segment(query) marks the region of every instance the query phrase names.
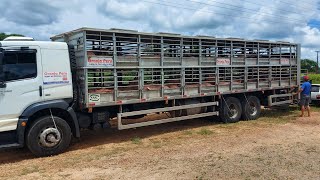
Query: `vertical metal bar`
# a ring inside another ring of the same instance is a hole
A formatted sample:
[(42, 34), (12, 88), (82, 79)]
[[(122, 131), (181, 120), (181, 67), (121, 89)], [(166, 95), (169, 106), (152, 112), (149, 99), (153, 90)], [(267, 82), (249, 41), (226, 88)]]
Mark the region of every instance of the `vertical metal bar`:
[(279, 62), (280, 66), (280, 86), (282, 86), (283, 82), (282, 76), (283, 70), (283, 66), (281, 62), (282, 52), (282, 46), (283, 45), (279, 44), (280, 49), (279, 50), (279, 55), (280, 55), (279, 59), (280, 63)]
[(283, 45), (279, 44), (279, 55), (280, 55), (279, 60), (280, 62), (278, 63), (282, 66), (281, 62), (282, 54), (282, 46)]
[(182, 66), (184, 64), (183, 61), (183, 38), (181, 38), (180, 41), (180, 65)]
[(272, 51), (271, 47), (272, 49), (271, 44), (269, 44), (268, 54), (269, 56), (269, 63), (268, 63), (270, 66), (271, 62), (271, 49)]
[(202, 66), (202, 42), (200, 38), (199, 40), (199, 57), (198, 61), (199, 69), (198, 68), (199, 72), (199, 82), (198, 93), (200, 93), (201, 95), (202, 91), (202, 80), (203, 82), (202, 77), (202, 70), (203, 70), (201, 66)]
[(163, 99), (164, 95), (164, 69), (162, 66), (161, 71), (161, 96)]
[(113, 38), (112, 36), (113, 40), (113, 58), (115, 68), (117, 64), (117, 47), (116, 42), (117, 44), (116, 40), (116, 36), (114, 32), (113, 34)]
[(139, 98), (141, 99), (143, 98), (143, 94), (144, 80), (144, 69), (140, 67), (142, 67), (141, 52), (141, 36), (139, 33), (137, 40), (137, 49), (138, 57), (137, 55), (138, 61), (138, 67), (139, 65), (138, 74), (138, 80), (139, 94)]
[(218, 46), (217, 48), (218, 42), (217, 41), (219, 40), (215, 40), (215, 46), (216, 50), (215, 59), (214, 58), (215, 65), (217, 65), (216, 62), (217, 62), (218, 54)]
[(220, 72), (219, 73), (219, 68), (220, 67), (216, 66), (216, 84), (215, 82), (216, 88), (216, 92), (219, 92), (219, 82), (220, 84), (219, 80)]
[(199, 45), (198, 43), (199, 47), (199, 53), (198, 58), (199, 56), (198, 61), (198, 65), (201, 66), (202, 64), (202, 42), (200, 38), (199, 41)]
[(230, 63), (231, 61), (230, 65), (231, 65), (235, 64), (232, 62), (234, 61), (233, 54), (234, 53), (233, 50), (233, 41), (230, 41)]
[(137, 57), (138, 59), (137, 58), (138, 62), (138, 66), (142, 66), (141, 57), (141, 35), (138, 35), (137, 44), (137, 52), (138, 50), (137, 54), (138, 53)]
[(245, 66), (244, 79), (245, 77), (244, 82), (244, 89), (247, 90), (248, 90), (248, 68), (249, 67)]
[(215, 51), (216, 51), (214, 60), (215, 64), (216, 74), (215, 76), (216, 80), (215, 84), (216, 88), (216, 92), (219, 92), (219, 68), (216, 63), (217, 61), (218, 53), (218, 49), (217, 44), (218, 46), (217, 40), (215, 40)]
[(292, 74), (292, 66), (290, 64), (289, 71), (289, 83), (290, 87), (292, 84), (291, 80)]
[(123, 111), (122, 105), (120, 105), (119, 108), (119, 112), (117, 114), (118, 128), (120, 130), (121, 130), (123, 125), (122, 124), (122, 118), (121, 114)]
[[(185, 87), (186, 89), (185, 84), (185, 68), (181, 68), (180, 71), (181, 76), (180, 78), (181, 86), (180, 90), (181, 88), (181, 95), (185, 95)], [(184, 65), (183, 58), (183, 38), (180, 38), (180, 66), (183, 66)]]
[[(246, 56), (247, 52), (246, 54), (247, 48), (246, 49), (247, 46), (247, 42), (245, 42), (244, 47), (244, 61), (245, 61), (244, 65), (247, 65), (247, 54)], [(247, 72), (247, 71), (246, 70), (246, 72)]]
[(102, 41), (101, 36), (101, 32), (99, 32), (99, 49), (100, 51), (102, 47), (101, 46), (102, 44), (101, 39)]
[(161, 36), (161, 45), (160, 43), (161, 51), (160, 61), (161, 71), (161, 96), (163, 99), (164, 95), (164, 43), (163, 36)]
[(181, 81), (180, 79), (181, 83), (181, 95), (185, 95), (185, 87), (186, 89), (185, 82), (185, 68), (183, 68), (185, 67), (181, 68), (180, 73), (181, 71)]
[(160, 61), (160, 66), (163, 67), (164, 61), (164, 43), (163, 36), (161, 36), (161, 46), (160, 44), (161, 48), (161, 52)]
[(301, 70), (301, 62), (300, 58), (301, 54), (301, 44), (297, 44), (296, 52), (297, 56), (296, 55), (297, 61), (297, 85), (301, 86), (300, 85)]
[(279, 86), (283, 85), (282, 84), (282, 65), (278, 66), (280, 67), (280, 78), (279, 76), (280, 80)]
[(113, 68), (114, 82), (114, 101), (117, 101), (118, 95), (118, 80), (117, 71), (116, 67)]
[(290, 51), (289, 55), (290, 53), (289, 61), (290, 67), (292, 64), (292, 45), (290, 45), (289, 51)]
[(259, 70), (260, 72), (260, 68), (258, 65), (257, 70), (257, 88), (261, 87), (260, 86), (260, 75)]
[(245, 42), (244, 45), (244, 58), (245, 72), (245, 77), (244, 86), (245, 90), (248, 90), (248, 69), (247, 58), (247, 54), (246, 56), (247, 52), (247, 42)]
[[(86, 31), (83, 31), (83, 56), (85, 60), (84, 65), (87, 66), (88, 66), (88, 62), (87, 49), (86, 41), (87, 41), (86, 35)], [(87, 105), (88, 106), (89, 99), (88, 95), (89, 97), (88, 88), (89, 85), (88, 80), (88, 69), (86, 69), (84, 70), (85, 80), (85, 94), (86, 94), (84, 98)]]
[[(139, 96), (141, 100), (143, 97), (143, 93), (144, 87), (143, 89), (144, 85), (144, 71), (145, 69), (143, 68), (139, 68), (138, 74), (139, 78), (138, 76), (139, 80)], [(153, 74), (151, 74), (151, 78), (153, 79)]]
[(260, 51), (260, 44), (258, 41), (257, 46), (257, 65), (260, 65), (260, 53), (259, 55)]
[(230, 65), (231, 65), (230, 70), (230, 81), (229, 88), (231, 92), (233, 89), (233, 69), (234, 61), (233, 63), (234, 59), (233, 56), (234, 52), (233, 47), (233, 41), (230, 41), (230, 55), (231, 53), (230, 62), (231, 62)]
[(230, 91), (234, 90), (233, 89), (233, 67), (230, 67), (230, 74), (231, 72), (230, 77), (231, 75), (230, 80)]
[(268, 85), (269, 83), (269, 87), (272, 87), (272, 66), (269, 66), (268, 80), (269, 81)]
[(116, 38), (115, 33), (111, 33), (114, 35), (112, 36), (113, 42), (113, 60), (114, 66), (113, 70), (114, 78), (114, 101), (117, 101), (118, 97), (118, 83), (117, 68), (117, 51)]

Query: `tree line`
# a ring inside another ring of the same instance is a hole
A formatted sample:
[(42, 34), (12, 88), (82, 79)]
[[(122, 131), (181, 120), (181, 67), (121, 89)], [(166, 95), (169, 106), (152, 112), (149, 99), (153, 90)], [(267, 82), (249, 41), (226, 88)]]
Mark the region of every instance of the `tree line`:
[(1, 41), (10, 36), (22, 36), (24, 35), (18, 34), (12, 34), (0, 33), (0, 41)]
[(315, 73), (317, 69), (316, 66), (317, 68), (317, 62), (314, 61), (309, 59), (302, 59), (301, 62), (301, 69), (305, 69), (308, 70), (309, 74), (311, 71), (311, 73)]

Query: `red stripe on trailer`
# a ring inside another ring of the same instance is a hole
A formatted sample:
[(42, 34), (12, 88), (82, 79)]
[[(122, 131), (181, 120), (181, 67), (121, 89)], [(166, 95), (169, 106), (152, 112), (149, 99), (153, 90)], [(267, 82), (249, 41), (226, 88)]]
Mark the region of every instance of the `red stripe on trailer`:
[(124, 102), (120, 100), (115, 103), (119, 104), (122, 104)]
[(89, 103), (89, 106), (95, 106), (95, 103)]
[(145, 102), (147, 100), (143, 98), (139, 100), (141, 101), (139, 102)]
[(200, 93), (200, 96), (205, 96), (207, 94), (204, 93)]
[(167, 100), (169, 99), (168, 96), (164, 96), (164, 99)]

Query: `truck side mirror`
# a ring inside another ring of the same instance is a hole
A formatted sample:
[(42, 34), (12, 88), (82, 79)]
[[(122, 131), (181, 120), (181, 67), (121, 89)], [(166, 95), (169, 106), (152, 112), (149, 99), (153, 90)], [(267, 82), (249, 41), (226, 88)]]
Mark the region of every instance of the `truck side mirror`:
[(4, 65), (3, 61), (4, 55), (4, 51), (1, 47), (0, 50), (0, 88), (5, 88), (6, 86), (5, 80), (4, 77)]

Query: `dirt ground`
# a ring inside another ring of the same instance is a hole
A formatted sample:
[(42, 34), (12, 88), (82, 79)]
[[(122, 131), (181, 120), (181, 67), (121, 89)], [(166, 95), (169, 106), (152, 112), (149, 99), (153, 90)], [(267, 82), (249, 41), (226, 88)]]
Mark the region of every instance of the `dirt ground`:
[(68, 151), (57, 156), (42, 158), (34, 158), (26, 149), (4, 151), (0, 152), (0, 179), (127, 179), (263, 179), (320, 179), (320, 109), (314, 109), (311, 118), (307, 117), (299, 118), (297, 109), (292, 109), (288, 111), (270, 110), (263, 110), (263, 117), (253, 121), (243, 121), (232, 124), (223, 124), (206, 119), (200, 119), (121, 131), (111, 130), (103, 132), (96, 132), (88, 131), (84, 132), (80, 142), (74, 142)]

